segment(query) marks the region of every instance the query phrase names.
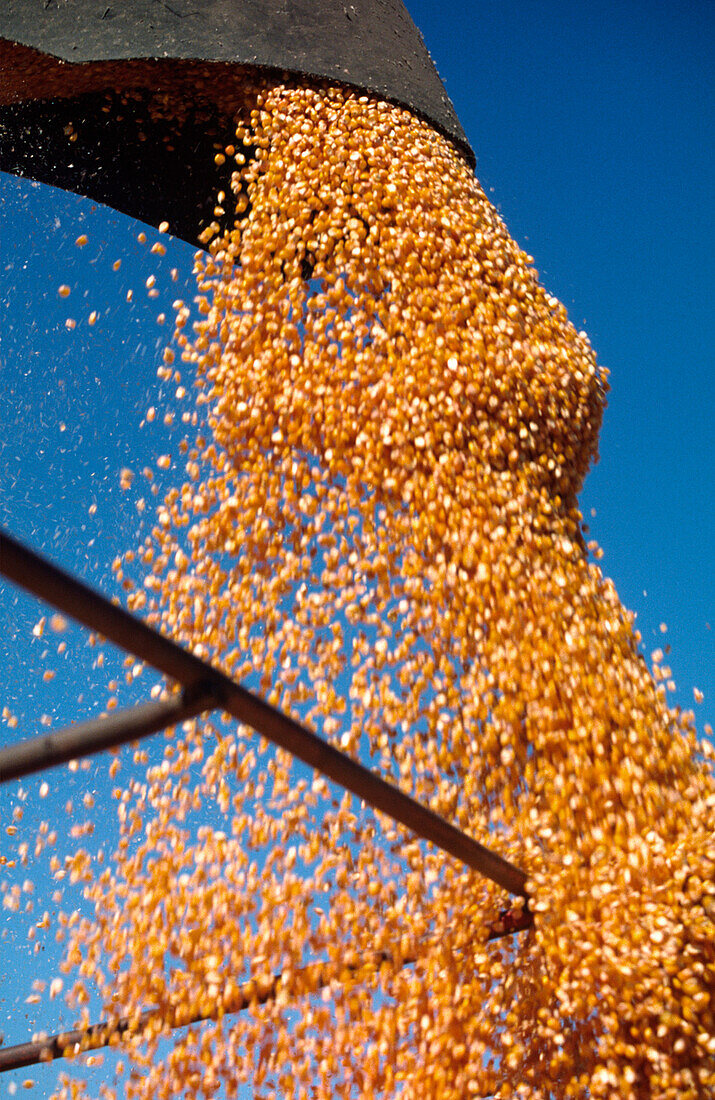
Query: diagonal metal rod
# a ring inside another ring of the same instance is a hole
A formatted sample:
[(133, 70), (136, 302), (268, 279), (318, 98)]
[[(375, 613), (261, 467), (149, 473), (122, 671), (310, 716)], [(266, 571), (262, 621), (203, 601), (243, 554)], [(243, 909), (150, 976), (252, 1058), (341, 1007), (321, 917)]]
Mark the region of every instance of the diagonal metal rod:
[(69, 761), (139, 740), (215, 707), (216, 700), (211, 690), (198, 685), (184, 690), (174, 698), (140, 704), (107, 716), (74, 724), (57, 731), (0, 748), (0, 785), (33, 773), (60, 765)]
[[(81, 1028), (58, 1033), (6, 1048), (0, 1048), (0, 1073), (83, 1053), (109, 1046), (115, 1038), (120, 1038), (128, 1034), (140, 1035), (159, 1013), (157, 1009), (147, 1009), (134, 1017), (125, 1016), (113, 1021), (103, 1021)], [(201, 1014), (176, 1013), (168, 1025), (172, 1030), (217, 1019), (224, 1014), (233, 1014), (269, 1002), (277, 996), (283, 980), (280, 973), (266, 980), (252, 980), (241, 985), (231, 999)], [(313, 994), (328, 986), (334, 980), (353, 975), (367, 964), (363, 962), (346, 962), (337, 974), (334, 965), (319, 963), (310, 964), (298, 971), (302, 986), (301, 995)], [(491, 927), (487, 939), (492, 940), (530, 927), (529, 915), (523, 910), (502, 912), (500, 921)], [(385, 951), (374, 954), (367, 962), (374, 966), (390, 961), (390, 957)], [(417, 959), (410, 957), (402, 959), (402, 967), (412, 965)]]
[[(158, 1014), (158, 1009), (147, 1009), (137, 1016), (124, 1016), (115, 1021), (101, 1021), (87, 1027), (59, 1033), (7, 1048), (0, 1048), (0, 1073), (9, 1070), (73, 1055), (77, 1052), (87, 1052), (109, 1046), (115, 1036), (120, 1037), (129, 1034), (140, 1035)], [(200, 1014), (176, 1013), (168, 1026), (173, 1029), (218, 1019), (219, 1014), (232, 1014), (267, 1003), (275, 998), (281, 985), (282, 975), (278, 974), (264, 981), (254, 980), (242, 984), (230, 1001)], [(335, 976), (335, 970), (324, 964), (312, 964), (299, 971), (304, 984), (304, 993), (313, 993), (329, 984)], [(356, 964), (344, 966), (344, 971), (353, 972), (358, 969)], [(376, 961), (382, 962), (387, 956), (380, 955)], [(414, 960), (405, 960), (405, 966)]]
[(0, 527), (0, 572), (14, 583), (33, 593), (179, 682), (187, 689), (202, 687), (211, 691), (222, 709), (386, 815), (486, 877), (510, 893), (525, 898), (527, 874), (326, 741), (230, 679), (225, 674), (184, 649), (74, 577), (24, 546)]

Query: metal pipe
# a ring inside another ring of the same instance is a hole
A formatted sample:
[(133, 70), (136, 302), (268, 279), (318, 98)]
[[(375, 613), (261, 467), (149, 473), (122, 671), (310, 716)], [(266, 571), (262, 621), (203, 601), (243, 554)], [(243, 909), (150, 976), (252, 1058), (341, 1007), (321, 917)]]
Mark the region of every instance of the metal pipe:
[[(0, 1048), (0, 1073), (102, 1048), (110, 1045), (114, 1037), (121, 1037), (128, 1033), (139, 1034), (159, 1014), (157, 1009), (148, 1009), (134, 1017), (124, 1016), (115, 1021), (101, 1021), (84, 1028), (58, 1033), (6, 1048)], [(216, 1019), (220, 1014), (233, 1014), (270, 1001), (277, 995), (283, 978), (280, 973), (266, 981), (252, 980), (241, 985), (233, 999), (208, 1012), (189, 1016), (177, 1015), (169, 1024), (171, 1030)], [(307, 994), (318, 992), (336, 978), (335, 967), (322, 963), (307, 965), (299, 972), (304, 986), (302, 993)], [(498, 923), (490, 928), (488, 941), (511, 934), (531, 926), (523, 923), (523, 914), (512, 915), (509, 911), (502, 914)], [(340, 973), (354, 973), (365, 965), (365, 961), (345, 963)], [(386, 952), (378, 952), (368, 961), (376, 966), (391, 959)], [(402, 967), (411, 965), (418, 960), (410, 957), (402, 960)]]
[(105, 1021), (91, 1025), (84, 1029), (76, 1029), (58, 1033), (42, 1038), (0, 1049), (0, 1073), (55, 1060), (59, 1058), (71, 1056), (78, 1050), (89, 1051), (109, 1046), (113, 1035), (120, 1037), (134, 1027), (141, 1031), (144, 1024), (155, 1014), (154, 1009), (142, 1013), (137, 1021), (131, 1021), (129, 1017), (123, 1017), (111, 1026)]
[[(102, 1048), (111, 1044), (113, 1037), (121, 1037), (128, 1033), (139, 1034), (157, 1015), (159, 1010), (149, 1009), (134, 1017), (124, 1016), (115, 1021), (101, 1021), (87, 1027), (59, 1033), (14, 1046), (0, 1049), (0, 1073), (55, 1059)], [(221, 1013), (237, 1013), (255, 1005), (264, 1004), (275, 998), (283, 976), (279, 974), (265, 982), (250, 981), (241, 985), (235, 997), (227, 1004), (221, 1004)], [(301, 972), (306, 982), (306, 992), (313, 992), (327, 984), (334, 976), (334, 970), (329, 976), (326, 964), (313, 964)], [(219, 1006), (211, 1011), (193, 1015), (177, 1014), (170, 1024), (171, 1030), (218, 1018)], [(358, 968), (347, 966), (348, 970)]]
[(26, 547), (0, 528), (0, 572), (13, 582), (53, 604), (69, 615), (191, 689), (201, 685), (213, 693), (219, 707), (386, 815), (486, 877), (513, 895), (526, 896), (527, 874), (409, 796), (275, 708), (232, 681), (229, 677), (167, 638), (84, 584)]
[(44, 734), (0, 749), (0, 784), (83, 757), (139, 740), (215, 707), (216, 702), (210, 689), (205, 690), (199, 685), (185, 690), (172, 699), (145, 703), (99, 718), (77, 723), (52, 733)]

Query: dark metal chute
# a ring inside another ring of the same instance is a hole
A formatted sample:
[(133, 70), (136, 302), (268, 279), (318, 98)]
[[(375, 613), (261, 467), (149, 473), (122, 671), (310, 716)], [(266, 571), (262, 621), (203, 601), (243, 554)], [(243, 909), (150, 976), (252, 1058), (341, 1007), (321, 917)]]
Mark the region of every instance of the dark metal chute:
[(155, 226), (166, 220), (173, 234), (196, 244), (202, 229), (212, 221), (216, 191), (230, 186), (230, 164), (221, 173), (214, 164), (214, 153), (233, 138), (232, 86), (254, 71), (274, 73), (279, 78), (337, 82), (405, 106), (451, 139), (473, 166), (473, 153), (419, 32), (400, 0), (283, 0), (172, 0), (171, 4), (150, 0), (73, 0), (72, 4), (34, 0), (5, 0), (0, 9), (0, 169), (82, 194)]

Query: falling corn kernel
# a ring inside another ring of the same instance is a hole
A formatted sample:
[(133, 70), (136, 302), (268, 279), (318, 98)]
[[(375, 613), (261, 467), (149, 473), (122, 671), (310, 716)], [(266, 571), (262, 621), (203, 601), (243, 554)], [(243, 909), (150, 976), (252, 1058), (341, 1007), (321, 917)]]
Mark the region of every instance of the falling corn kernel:
[[(91, 971), (99, 999), (121, 1015), (159, 1004), (150, 1060), (130, 1041), (124, 1049), (135, 1100), (162, 1095), (239, 1094), (248, 1084), (260, 1095), (330, 1100), (337, 1095), (455, 1099), (484, 1096), (665, 1100), (714, 1095), (715, 783), (688, 716), (669, 707), (663, 693), (671, 671), (647, 672), (630, 617), (597, 564), (601, 549), (585, 545), (576, 498), (595, 453), (608, 382), (587, 340), (541, 285), (531, 257), (514, 242), (458, 150), (411, 112), (349, 89), (246, 77), (238, 94), (236, 135), (215, 160), (236, 154), (232, 191), (218, 199), (231, 227), (208, 226), (196, 259), (197, 319), (176, 300), (175, 341), (196, 372), (197, 433), (186, 442), (185, 471), (159, 503), (150, 536), (116, 567), (134, 580), (129, 609), (150, 613), (154, 624), (525, 870), (535, 929), (488, 943), (510, 901), (501, 890), (352, 799), (249, 732), (214, 719), (186, 721), (167, 739), (162, 762), (140, 751), (146, 774), (114, 790), (121, 847), (107, 868), (81, 854), (53, 871), (83, 884), (95, 921), (67, 921), (67, 971), (79, 976), (73, 1003), (81, 1012)], [(155, 1037), (199, 1015), (206, 1023), (174, 1034), (167, 1051)], [(167, 698), (169, 688), (154, 683), (150, 698)]]

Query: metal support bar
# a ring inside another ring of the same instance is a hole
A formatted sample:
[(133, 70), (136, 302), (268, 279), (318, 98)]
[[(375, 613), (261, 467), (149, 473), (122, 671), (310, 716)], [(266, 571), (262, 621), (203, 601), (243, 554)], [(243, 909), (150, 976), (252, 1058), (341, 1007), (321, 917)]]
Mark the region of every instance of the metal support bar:
[(120, 1018), (113, 1026), (103, 1021), (83, 1029), (76, 1029), (51, 1035), (43, 1038), (0, 1049), (0, 1073), (71, 1056), (80, 1051), (86, 1052), (109, 1046), (114, 1036), (121, 1037), (129, 1031), (141, 1030), (155, 1013), (154, 1009), (142, 1013), (137, 1021), (131, 1021), (129, 1017)]
[[(102, 1021), (82, 1029), (75, 1029), (5, 1048), (0, 1048), (0, 1073), (99, 1049), (110, 1045), (115, 1037), (120, 1038), (128, 1033), (140, 1034), (158, 1013), (156, 1009), (148, 1009), (134, 1017), (122, 1017), (113, 1022)], [(278, 994), (283, 975), (278, 974), (266, 981), (253, 980), (241, 985), (233, 998), (208, 1012), (192, 1016), (175, 1015), (169, 1026), (174, 1029), (217, 1019), (220, 1015), (236, 1013), (269, 1002)], [(334, 967), (321, 963), (310, 964), (300, 971), (304, 994), (315, 993), (329, 985), (332, 980), (346, 974), (352, 975), (367, 964), (355, 962), (345, 964), (337, 976)], [(501, 914), (500, 921), (489, 929), (488, 941), (526, 929), (530, 924), (523, 923), (525, 913), (507, 911)], [(378, 952), (369, 961), (374, 967), (391, 959), (385, 952)], [(402, 967), (416, 963), (415, 958), (402, 959)]]
[[(102, 1048), (110, 1045), (114, 1037), (121, 1037), (128, 1033), (140, 1034), (157, 1015), (157, 1009), (149, 1009), (134, 1017), (124, 1016), (114, 1022), (102, 1021), (84, 1028), (63, 1032), (0, 1050), (0, 1073), (6, 1071)], [(272, 1000), (278, 991), (283, 976), (279, 974), (265, 982), (251, 981), (243, 984), (230, 1002), (207, 1012), (191, 1016), (178, 1014), (170, 1023), (171, 1029), (194, 1025), (219, 1018), (219, 1013), (236, 1013)], [(328, 983), (335, 974), (328, 975), (328, 968), (323, 964), (313, 964), (302, 971), (306, 986), (305, 993), (314, 992)], [(356, 965), (344, 969), (356, 970)]]
[(26, 547), (0, 528), (0, 573), (89, 627), (189, 688), (210, 690), (221, 708), (364, 801), (515, 895), (526, 896), (526, 873), (493, 852), (426, 807), (269, 704), (232, 681), (229, 677), (184, 649), (103, 596)]
[(200, 685), (183, 691), (174, 698), (142, 704), (99, 718), (72, 725), (60, 730), (0, 748), (0, 784), (89, 755), (139, 740), (215, 707), (216, 701), (210, 689), (204, 691)]

